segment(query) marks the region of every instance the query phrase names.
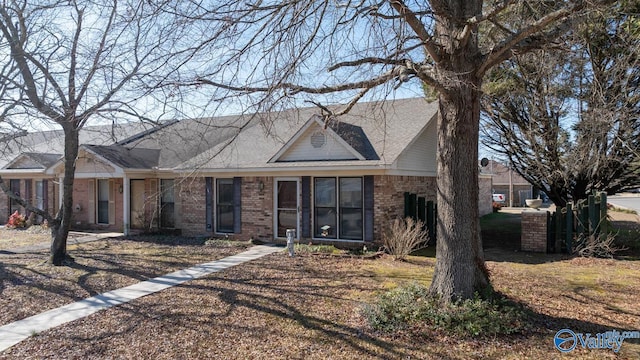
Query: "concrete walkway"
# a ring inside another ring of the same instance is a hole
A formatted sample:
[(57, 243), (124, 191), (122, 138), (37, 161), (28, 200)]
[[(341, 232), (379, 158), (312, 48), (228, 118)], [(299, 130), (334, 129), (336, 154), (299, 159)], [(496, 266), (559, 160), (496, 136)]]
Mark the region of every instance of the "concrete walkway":
[(259, 245), (239, 254), (174, 272), (126, 287), (111, 291), (26, 318), (0, 327), (0, 352), (38, 333), (63, 324), (85, 317), (101, 310), (129, 302), (133, 300), (212, 273), (221, 271), (227, 268), (247, 262), (281, 250), (281, 247), (263, 245)]

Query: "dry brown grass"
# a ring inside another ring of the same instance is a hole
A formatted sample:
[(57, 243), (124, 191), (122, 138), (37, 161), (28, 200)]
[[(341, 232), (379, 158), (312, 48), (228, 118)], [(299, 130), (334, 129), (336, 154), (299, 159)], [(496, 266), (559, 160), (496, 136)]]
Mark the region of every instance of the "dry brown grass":
[(25, 246), (29, 246), (49, 242), (51, 238), (50, 233), (44, 229), (41, 231), (39, 226), (37, 227), (33, 227), (29, 229), (12, 229), (0, 228), (0, 250), (4, 250), (13, 249)]
[[(389, 256), (371, 260), (355, 257), (305, 254), (290, 258), (284, 253), (277, 253), (92, 315), (34, 336), (0, 354), (0, 358), (13, 359), (59, 358), (80, 359), (124, 358), (185, 359), (361, 359), (377, 358), (460, 359), (483, 358), (526, 359), (560, 358), (560, 353), (552, 346), (553, 336), (557, 330), (567, 327), (580, 331), (600, 332), (609, 329), (640, 330), (640, 314), (637, 307), (640, 290), (640, 262), (596, 259), (565, 259), (560, 256), (502, 253), (494, 251), (488, 264), (496, 289), (523, 303), (536, 312), (531, 332), (493, 339), (460, 339), (427, 331), (423, 335), (407, 334), (381, 334), (371, 331), (360, 314), (361, 306), (389, 287), (417, 279), (429, 279), (434, 259), (410, 257), (407, 262), (395, 262)], [(202, 262), (197, 257), (210, 259), (225, 251), (201, 246), (160, 246), (157, 252), (153, 243), (110, 241), (81, 245), (82, 256), (73, 251), (79, 262), (88, 261), (114, 278), (105, 282), (96, 278), (91, 292), (71, 283), (85, 278), (78, 274), (64, 275), (87, 269), (50, 267), (32, 263), (23, 271), (11, 271), (13, 281), (22, 281), (28, 284), (5, 286), (2, 298), (11, 286), (23, 286), (22, 292), (29, 290), (42, 294), (40, 298), (25, 297), (22, 305), (34, 302), (43, 307), (45, 299), (69, 301), (112, 287), (148, 277), (164, 268), (185, 266), (189, 262)], [(616, 358), (611, 350), (574, 351), (571, 355), (587, 359)], [(617, 359), (637, 359), (640, 354), (640, 345), (626, 341)], [(12, 269), (22, 268), (15, 262)], [(129, 269), (123, 278), (123, 267)]]
[(1, 325), (104, 292), (126, 286), (193, 265), (217, 259), (237, 253), (245, 249), (249, 243), (230, 243), (234, 246), (226, 247), (227, 242), (202, 245), (204, 240), (174, 237), (148, 237), (141, 236), (128, 239), (112, 239), (68, 246), (69, 253), (76, 261), (68, 266), (54, 267), (47, 263), (48, 255), (46, 251), (39, 251), (21, 254), (0, 255), (0, 321)]

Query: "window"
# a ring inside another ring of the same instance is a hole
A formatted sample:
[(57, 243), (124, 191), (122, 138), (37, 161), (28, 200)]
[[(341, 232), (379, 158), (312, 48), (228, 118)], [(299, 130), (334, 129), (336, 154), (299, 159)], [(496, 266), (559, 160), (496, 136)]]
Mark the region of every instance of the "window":
[(362, 178), (315, 178), (314, 187), (314, 235), (319, 238), (363, 240), (363, 191)]
[(97, 194), (97, 224), (109, 224), (109, 179), (97, 179), (97, 186), (98, 189)]
[(234, 184), (233, 179), (229, 178), (230, 179), (216, 179), (216, 232), (223, 233), (234, 233)]
[[(20, 191), (20, 180), (18, 179), (11, 179), (10, 182), (10, 188), (12, 193), (19, 197), (21, 196)], [(10, 200), (9, 215), (13, 214), (16, 211), (20, 211), (20, 207), (18, 203), (15, 199), (11, 198)]]
[(175, 204), (174, 188), (175, 182), (173, 179), (161, 179), (160, 185), (161, 189), (160, 210), (160, 227), (165, 228), (175, 228), (175, 218), (174, 214)]
[[(44, 191), (45, 186), (44, 185), (44, 181), (40, 180), (36, 180), (35, 183), (35, 206), (39, 209), (46, 210), (45, 207), (44, 203), (45, 205), (44, 198), (45, 198)], [(42, 221), (42, 217), (38, 215), (36, 219), (37, 223), (41, 223)]]
[(363, 207), (362, 178), (340, 178), (340, 238), (347, 239), (363, 239)]

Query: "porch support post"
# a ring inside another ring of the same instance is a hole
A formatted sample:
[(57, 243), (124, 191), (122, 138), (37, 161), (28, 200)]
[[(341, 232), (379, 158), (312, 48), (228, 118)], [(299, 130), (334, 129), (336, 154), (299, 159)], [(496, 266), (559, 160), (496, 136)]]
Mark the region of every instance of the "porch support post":
[(56, 217), (58, 212), (62, 208), (63, 202), (63, 189), (64, 189), (63, 185), (64, 177), (60, 176), (58, 179), (58, 183), (59, 187), (58, 192), (58, 209), (56, 212)]
[(123, 199), (123, 229), (124, 235), (129, 235), (130, 225), (130, 183), (129, 179), (126, 174), (123, 174), (123, 193), (122, 191)]

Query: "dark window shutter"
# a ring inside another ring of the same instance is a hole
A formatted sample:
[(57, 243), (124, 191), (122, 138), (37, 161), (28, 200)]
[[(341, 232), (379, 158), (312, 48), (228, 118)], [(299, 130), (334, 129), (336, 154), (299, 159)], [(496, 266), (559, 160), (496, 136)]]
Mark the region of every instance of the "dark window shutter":
[(364, 176), (363, 182), (364, 202), (364, 241), (374, 241), (374, 176)]
[(213, 231), (213, 179), (210, 177), (205, 177), (205, 192), (206, 214), (206, 231), (211, 232)]
[(233, 196), (234, 216), (234, 233), (238, 234), (241, 233), (241, 193), (242, 177), (233, 177), (234, 192)]
[(311, 179), (309, 176), (302, 177), (302, 221), (301, 238), (311, 238), (311, 213), (310, 209), (311, 205)]

